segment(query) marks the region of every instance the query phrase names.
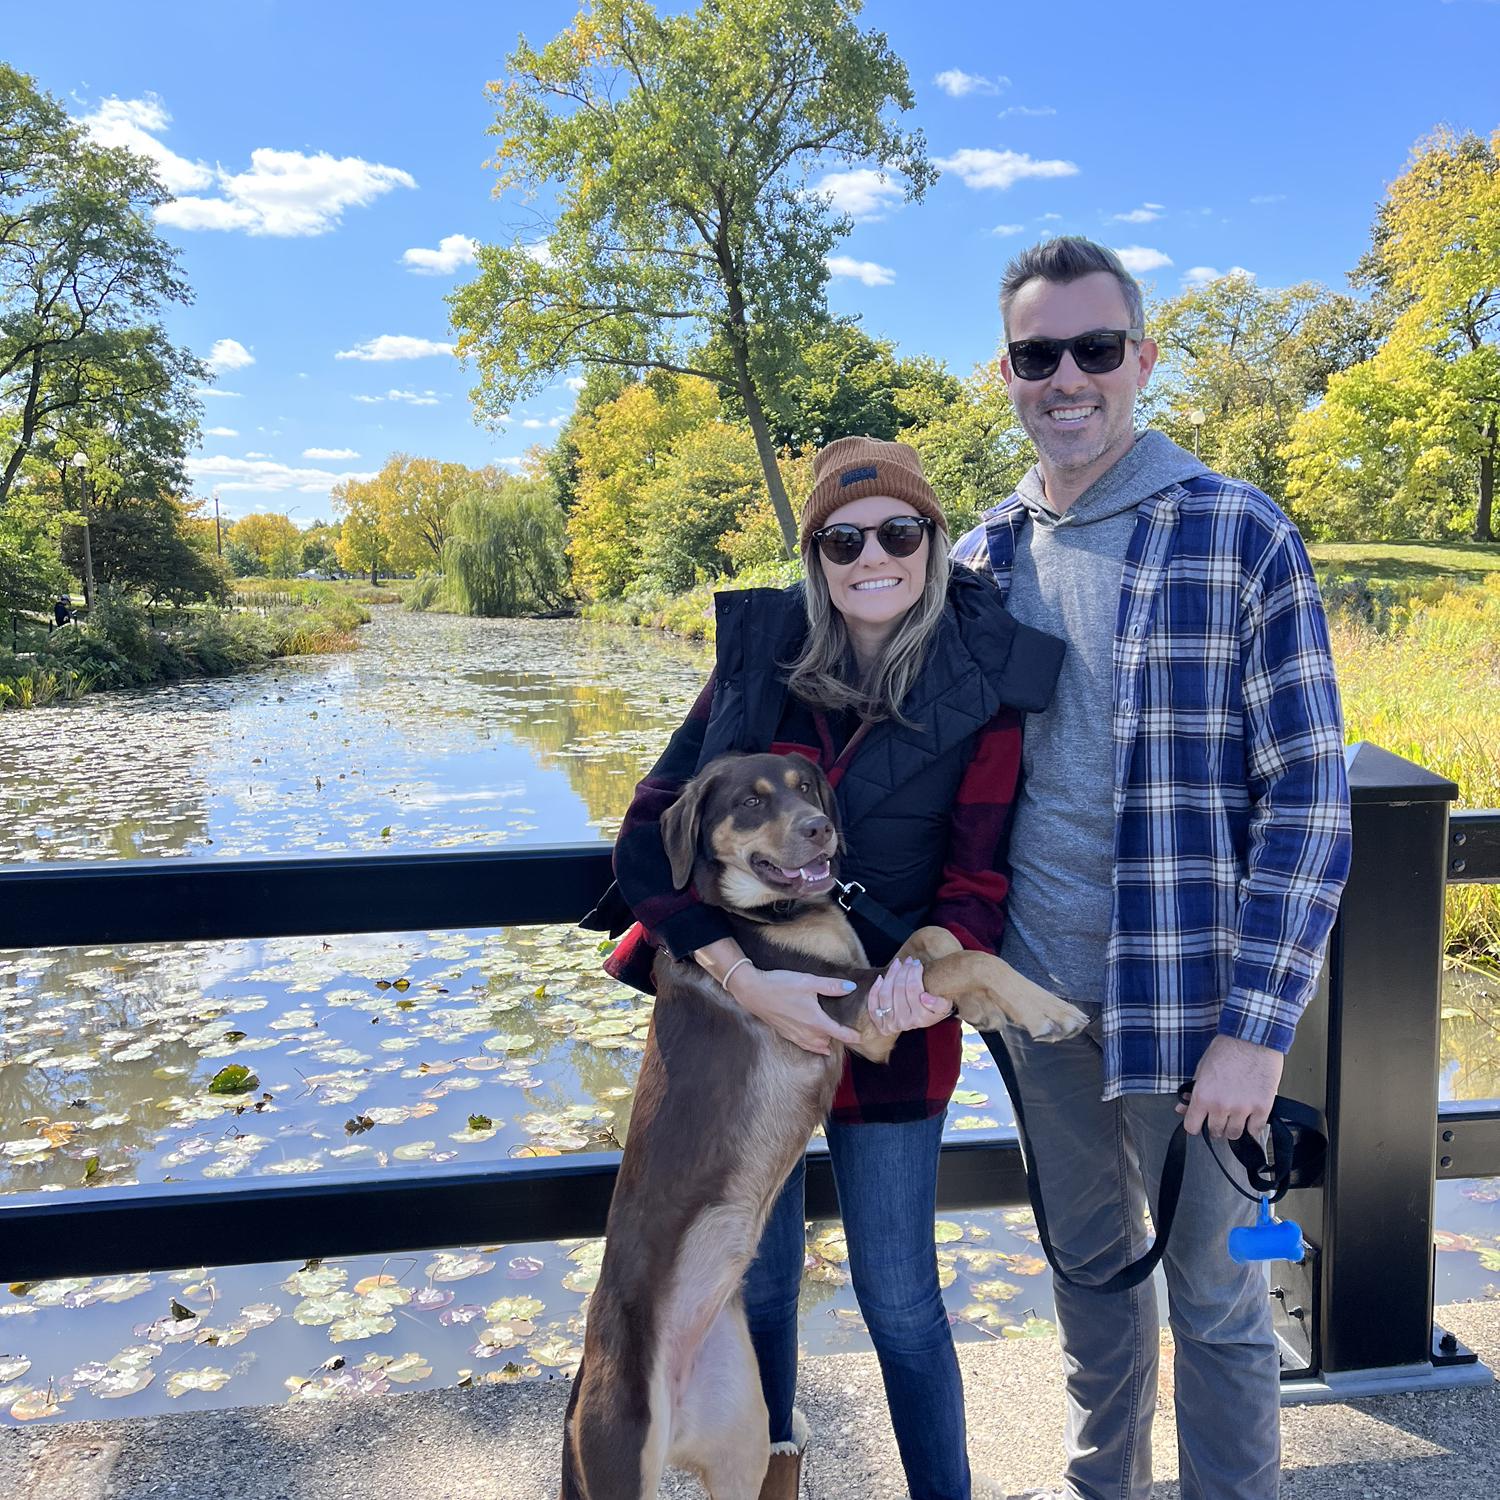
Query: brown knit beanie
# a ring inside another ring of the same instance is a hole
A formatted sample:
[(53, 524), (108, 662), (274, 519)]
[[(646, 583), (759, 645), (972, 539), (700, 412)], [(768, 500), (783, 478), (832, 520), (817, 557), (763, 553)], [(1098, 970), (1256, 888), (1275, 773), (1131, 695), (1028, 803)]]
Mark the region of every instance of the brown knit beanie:
[(814, 487), (801, 515), (800, 542), (805, 549), (812, 533), (822, 527), (833, 512), (849, 502), (877, 494), (904, 501), (947, 533), (947, 522), (940, 503), (924, 475), (920, 457), (912, 447), (902, 443), (861, 436), (849, 436), (835, 440), (816, 454), (814, 461)]

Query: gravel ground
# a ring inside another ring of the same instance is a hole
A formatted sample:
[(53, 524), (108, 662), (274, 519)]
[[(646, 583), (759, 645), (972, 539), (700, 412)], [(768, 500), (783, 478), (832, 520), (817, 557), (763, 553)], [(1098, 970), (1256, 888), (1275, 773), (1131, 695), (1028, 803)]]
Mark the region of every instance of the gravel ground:
[[(0, 1429), (0, 1492), (21, 1500), (499, 1500), (556, 1500), (557, 1450), (568, 1384), (557, 1382), (420, 1393), (330, 1406), (262, 1407), (127, 1421)], [(1285, 1500), (1422, 1496), (1424, 1500), (1467, 1500), (1500, 1492), (1500, 1383), (1468, 1391), (1288, 1408), (1283, 1415)], [(1057, 1481), (1062, 1392), (1056, 1346), (1050, 1339), (961, 1346), (977, 1497), (993, 1500)], [(905, 1493), (872, 1355), (840, 1355), (805, 1363), (801, 1400), (815, 1434), (804, 1481), (803, 1500), (899, 1500)], [(1438, 1320), (1500, 1369), (1500, 1303), (1443, 1307)], [(1166, 1391), (1155, 1434), (1156, 1500), (1176, 1500), (1174, 1426)], [(673, 1500), (703, 1495), (696, 1483), (674, 1476), (662, 1489)]]

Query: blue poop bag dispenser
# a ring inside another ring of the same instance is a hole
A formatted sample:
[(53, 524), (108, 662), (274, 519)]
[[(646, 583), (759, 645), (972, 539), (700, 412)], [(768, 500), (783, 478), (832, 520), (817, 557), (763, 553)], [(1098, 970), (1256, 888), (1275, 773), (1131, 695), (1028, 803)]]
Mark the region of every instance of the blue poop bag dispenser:
[(1256, 1224), (1230, 1229), (1228, 1236), (1228, 1252), (1231, 1259), (1240, 1264), (1269, 1261), (1302, 1262), (1305, 1248), (1300, 1226), (1294, 1221), (1277, 1219), (1272, 1215), (1268, 1197), (1261, 1195)]

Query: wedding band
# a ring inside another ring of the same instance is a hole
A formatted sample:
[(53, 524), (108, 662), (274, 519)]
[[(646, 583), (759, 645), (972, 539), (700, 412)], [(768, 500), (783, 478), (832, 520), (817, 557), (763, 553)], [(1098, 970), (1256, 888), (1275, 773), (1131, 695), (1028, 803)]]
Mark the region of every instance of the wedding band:
[(892, 1013), (892, 1007), (884, 1007), (874, 1009), (874, 1015), (878, 1018), (884, 1018)]

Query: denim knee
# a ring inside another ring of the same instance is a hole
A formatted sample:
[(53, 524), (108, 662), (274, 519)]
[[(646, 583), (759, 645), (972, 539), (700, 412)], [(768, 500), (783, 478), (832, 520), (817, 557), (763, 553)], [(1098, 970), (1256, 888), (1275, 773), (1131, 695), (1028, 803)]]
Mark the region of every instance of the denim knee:
[(915, 1289), (912, 1296), (895, 1300), (885, 1297), (858, 1296), (860, 1310), (877, 1351), (924, 1353), (951, 1340), (950, 1324), (935, 1277), (930, 1287)]

